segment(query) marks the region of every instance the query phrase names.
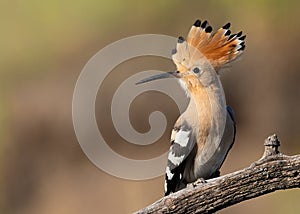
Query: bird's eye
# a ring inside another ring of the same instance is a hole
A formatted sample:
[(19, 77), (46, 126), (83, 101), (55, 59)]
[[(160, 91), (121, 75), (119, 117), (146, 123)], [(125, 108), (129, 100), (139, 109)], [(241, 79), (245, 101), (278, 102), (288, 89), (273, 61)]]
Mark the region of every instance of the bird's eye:
[(193, 70), (194, 73), (199, 73), (200, 71), (201, 70), (197, 67), (196, 66)]

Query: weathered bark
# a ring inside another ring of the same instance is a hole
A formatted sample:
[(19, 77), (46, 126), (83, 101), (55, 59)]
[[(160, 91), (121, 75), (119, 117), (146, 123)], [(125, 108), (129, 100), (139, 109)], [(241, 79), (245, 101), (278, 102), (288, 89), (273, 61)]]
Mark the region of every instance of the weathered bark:
[(300, 155), (289, 156), (279, 153), (278, 149), (279, 143), (276, 135), (268, 137), (265, 141), (265, 151), (263, 157), (259, 160), (255, 162), (249, 167), (239, 171), (206, 181), (206, 183), (196, 182), (187, 186), (187, 188), (165, 197), (159, 200), (153, 204), (135, 213), (212, 213), (227, 207), (249, 199), (257, 197), (278, 190), (283, 189), (300, 188)]

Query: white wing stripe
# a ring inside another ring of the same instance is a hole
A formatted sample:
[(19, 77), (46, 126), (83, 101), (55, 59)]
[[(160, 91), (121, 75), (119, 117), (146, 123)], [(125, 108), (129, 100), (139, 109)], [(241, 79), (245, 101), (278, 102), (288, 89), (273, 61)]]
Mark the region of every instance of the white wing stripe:
[(186, 147), (189, 141), (189, 137), (190, 131), (186, 131), (180, 130), (176, 133), (175, 137), (174, 142), (178, 144), (183, 147)]
[(172, 179), (174, 174), (172, 173), (171, 172), (169, 167), (167, 165), (166, 171), (167, 177), (170, 181)]
[(185, 155), (184, 155), (177, 157), (176, 157), (174, 152), (170, 152), (168, 158), (168, 160), (174, 164), (176, 166), (178, 166), (181, 162), (182, 164), (183, 158), (184, 160)]
[(165, 181), (164, 186), (165, 191), (166, 193), (168, 189), (167, 186), (167, 181)]

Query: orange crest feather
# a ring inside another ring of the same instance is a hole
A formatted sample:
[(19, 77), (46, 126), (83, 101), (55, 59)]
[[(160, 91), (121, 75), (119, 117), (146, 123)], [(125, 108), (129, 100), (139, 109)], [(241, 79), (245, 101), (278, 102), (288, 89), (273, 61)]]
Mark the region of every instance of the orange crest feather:
[[(221, 28), (216, 32), (212, 34), (212, 28), (207, 21), (201, 22), (200, 20), (196, 20), (189, 33), (186, 41), (181, 37), (179, 37), (177, 47), (173, 52), (173, 59), (176, 64), (186, 58), (188, 47), (189, 46), (193, 47), (203, 55), (217, 70), (226, 64), (232, 61), (238, 57), (242, 53), (245, 48), (245, 44), (244, 41), (246, 37), (245, 35), (242, 35), (242, 31), (236, 34), (231, 34), (230, 27), (230, 23), (228, 23)], [(194, 53), (188, 53), (190, 60), (192, 60)]]

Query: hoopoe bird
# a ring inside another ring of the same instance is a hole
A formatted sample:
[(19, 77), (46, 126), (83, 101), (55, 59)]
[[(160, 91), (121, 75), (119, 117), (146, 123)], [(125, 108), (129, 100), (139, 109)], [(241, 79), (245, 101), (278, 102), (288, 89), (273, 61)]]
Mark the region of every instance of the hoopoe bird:
[(231, 34), (230, 27), (230, 23), (228, 23), (214, 33), (212, 33), (212, 27), (205, 21), (197, 20), (191, 28), (186, 39), (179, 37), (176, 48), (172, 52), (172, 57), (177, 69), (176, 71), (162, 73), (142, 80), (136, 84), (140, 84), (158, 79), (173, 77), (178, 78), (181, 85), (190, 99), (186, 110), (178, 119), (174, 126), (171, 136), (171, 144), (169, 152), (165, 178), (165, 196), (186, 187), (187, 184), (200, 180), (218, 177), (220, 174), (219, 170), (225, 159), (235, 140), (236, 128), (233, 110), (226, 104), (223, 88), (220, 81), (219, 76), (223, 67), (234, 60), (241, 55), (245, 47), (244, 39), (247, 37), (240, 32), (236, 34)]

